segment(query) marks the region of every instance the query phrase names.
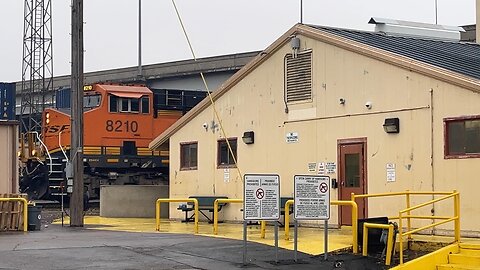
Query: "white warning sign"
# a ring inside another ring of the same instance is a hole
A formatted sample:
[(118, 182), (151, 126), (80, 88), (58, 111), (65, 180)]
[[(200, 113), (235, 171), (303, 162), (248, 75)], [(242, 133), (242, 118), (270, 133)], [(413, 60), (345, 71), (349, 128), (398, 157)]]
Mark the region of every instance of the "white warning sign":
[(278, 175), (258, 175), (248, 174), (244, 176), (244, 220), (278, 220), (280, 217), (280, 184)]
[(294, 218), (298, 220), (328, 220), (330, 217), (330, 179), (328, 176), (308, 175), (296, 175), (294, 178)]

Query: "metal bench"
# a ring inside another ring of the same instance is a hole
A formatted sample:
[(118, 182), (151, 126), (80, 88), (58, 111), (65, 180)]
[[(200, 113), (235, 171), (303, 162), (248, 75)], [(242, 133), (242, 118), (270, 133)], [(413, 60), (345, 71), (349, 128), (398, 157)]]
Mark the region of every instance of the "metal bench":
[[(210, 222), (208, 223), (213, 223), (214, 216), (214, 203), (216, 199), (229, 199), (225, 196), (191, 196), (188, 198), (194, 198), (198, 200), (198, 204), (199, 212)], [(189, 202), (190, 203), (179, 205), (177, 209), (185, 212), (185, 220), (181, 222), (189, 222), (194, 220), (194, 213), (189, 218), (189, 212), (194, 210), (194, 204)], [(222, 207), (226, 205), (226, 203), (218, 203), (218, 211), (221, 211)], [(207, 212), (213, 213), (211, 219), (204, 211), (209, 211)]]

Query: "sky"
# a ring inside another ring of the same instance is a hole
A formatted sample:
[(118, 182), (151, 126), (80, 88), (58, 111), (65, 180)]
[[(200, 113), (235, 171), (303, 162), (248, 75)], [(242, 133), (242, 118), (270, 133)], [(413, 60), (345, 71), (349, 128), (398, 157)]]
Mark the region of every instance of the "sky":
[[(300, 0), (175, 0), (178, 9), (197, 57), (203, 57), (252, 51), (264, 49), (300, 20)], [(138, 0), (84, 0), (84, 22), (85, 72), (133, 66), (138, 65), (137, 42)], [(377, 17), (429, 23), (435, 23), (435, 0), (303, 0), (303, 23), (363, 30), (373, 30), (373, 25), (366, 24), (371, 17)], [(192, 57), (171, 0), (142, 0), (142, 64), (151, 64), (190, 59)], [(0, 81), (7, 82), (20, 81), (23, 44), (23, 10), (24, 0), (0, 0)], [(55, 76), (70, 74), (70, 8), (71, 0), (52, 0), (54, 72)], [(439, 24), (459, 26), (475, 23), (475, 0), (437, 0)]]

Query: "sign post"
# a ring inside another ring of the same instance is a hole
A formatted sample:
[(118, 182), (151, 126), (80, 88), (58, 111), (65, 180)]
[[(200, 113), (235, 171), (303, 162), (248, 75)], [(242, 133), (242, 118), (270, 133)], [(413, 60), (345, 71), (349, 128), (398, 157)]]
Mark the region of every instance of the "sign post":
[[(246, 266), (247, 240), (247, 228), (246, 223), (250, 220), (261, 221), (265, 220), (278, 221), (280, 217), (280, 178), (278, 175), (268, 174), (246, 174), (244, 177), (244, 203), (243, 207), (244, 229), (244, 247), (243, 262)], [(275, 252), (276, 262), (278, 262), (278, 224), (275, 222)]]
[[(327, 260), (328, 246), (328, 221), (330, 217), (330, 179), (328, 176), (308, 175), (295, 175), (294, 180), (294, 215), (295, 223), (299, 220), (324, 220), (325, 237), (324, 242), (325, 242), (324, 253), (325, 260)], [(295, 247), (295, 260), (297, 256), (297, 229), (295, 229), (294, 245)]]

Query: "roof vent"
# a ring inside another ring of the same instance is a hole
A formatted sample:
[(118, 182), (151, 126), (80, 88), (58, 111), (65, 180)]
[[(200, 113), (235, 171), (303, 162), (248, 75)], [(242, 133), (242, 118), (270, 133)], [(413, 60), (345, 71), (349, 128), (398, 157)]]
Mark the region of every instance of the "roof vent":
[(408, 36), (428, 38), (452, 41), (460, 41), (460, 33), (465, 31), (463, 28), (455, 26), (448, 26), (424, 23), (397, 20), (381, 18), (372, 17), (368, 23), (371, 24), (375, 24), (375, 32), (382, 32), (388, 34), (395, 35)]

